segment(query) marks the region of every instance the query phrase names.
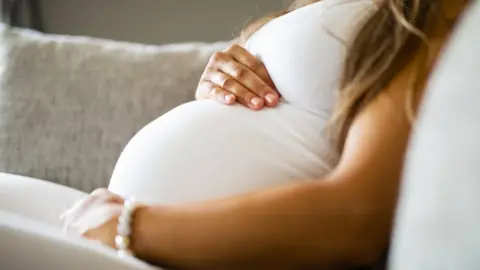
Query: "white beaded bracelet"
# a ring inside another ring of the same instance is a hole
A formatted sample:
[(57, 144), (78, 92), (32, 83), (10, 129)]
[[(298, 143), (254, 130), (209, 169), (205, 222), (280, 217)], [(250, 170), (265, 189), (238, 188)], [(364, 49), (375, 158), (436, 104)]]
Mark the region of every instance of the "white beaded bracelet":
[(117, 254), (121, 257), (128, 256), (132, 256), (133, 254), (132, 250), (130, 249), (132, 228), (132, 219), (135, 211), (138, 205), (134, 202), (133, 198), (129, 198), (124, 201), (123, 208), (121, 214), (118, 219), (117, 232), (115, 239), (115, 245), (117, 250)]

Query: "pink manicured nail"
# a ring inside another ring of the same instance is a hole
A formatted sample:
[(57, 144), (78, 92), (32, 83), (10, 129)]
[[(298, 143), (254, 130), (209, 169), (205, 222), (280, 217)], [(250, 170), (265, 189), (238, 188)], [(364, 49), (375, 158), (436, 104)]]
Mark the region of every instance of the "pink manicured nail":
[(259, 97), (256, 97), (252, 98), (250, 102), (252, 102), (250, 103), (256, 107), (259, 107), (263, 105), (262, 99), (258, 98)]
[(266, 95), (265, 98), (269, 104), (272, 104), (276, 102), (277, 100), (277, 96), (274, 94), (269, 93), (269, 94)]
[(224, 96), (226, 102), (229, 103), (233, 102), (235, 98), (233, 95), (229, 94), (227, 94), (226, 96), (225, 94), (225, 98)]

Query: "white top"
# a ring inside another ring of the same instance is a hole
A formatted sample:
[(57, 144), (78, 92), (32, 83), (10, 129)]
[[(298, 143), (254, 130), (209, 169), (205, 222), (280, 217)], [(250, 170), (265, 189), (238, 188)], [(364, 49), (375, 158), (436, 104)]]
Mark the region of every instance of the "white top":
[(226, 106), (213, 101), (195, 101), (179, 106), (146, 126), (129, 142), (119, 159), (113, 174), (109, 189), (124, 196), (134, 196), (141, 201), (153, 203), (175, 203), (200, 200), (252, 191), (297, 181), (306, 181), (320, 178), (332, 170), (339, 158), (335, 146), (325, 133), (325, 128), (330, 116), (335, 93), (338, 89), (341, 67), (345, 54), (345, 49), (341, 41), (351, 34), (362, 14), (374, 6), (370, 1), (323, 0), (281, 17), (269, 23), (252, 36), (246, 46), (249, 51), (262, 59), (284, 100), (277, 108), (253, 111), (240, 105)]

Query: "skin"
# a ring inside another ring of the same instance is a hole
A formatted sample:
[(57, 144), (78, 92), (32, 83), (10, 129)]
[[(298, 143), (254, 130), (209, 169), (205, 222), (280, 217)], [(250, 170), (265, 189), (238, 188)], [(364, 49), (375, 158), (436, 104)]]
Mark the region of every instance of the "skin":
[[(132, 248), (138, 257), (156, 264), (184, 269), (295, 269), (331, 266), (342, 267), (371, 264), (378, 258), (388, 243), (404, 154), (410, 130), (410, 126), (405, 115), (397, 113), (403, 110), (405, 102), (404, 89), (408, 68), (370, 105), (355, 120), (348, 135), (343, 156), (336, 170), (320, 181), (283, 186), (248, 194), (199, 203), (170, 206), (149, 205), (140, 207), (135, 215), (133, 227)], [(67, 218), (73, 215), (69, 228), (75, 230), (76, 224), (94, 228), (82, 232), (85, 236), (113, 246), (113, 238), (116, 232), (116, 219), (121, 209), (121, 199), (107, 191), (98, 191), (96, 195), (89, 197), (76, 208), (84, 213), (77, 214), (78, 210), (67, 214)], [(103, 212), (108, 213), (103, 221), (89, 218)], [(100, 227), (95, 224), (104, 222)]]
[[(195, 95), (197, 100), (210, 99), (214, 100), (226, 105), (231, 105), (237, 102), (254, 110), (260, 110), (266, 107), (274, 107), (278, 104), (280, 96), (264, 64), (240, 45), (234, 44), (225, 50), (214, 54), (210, 59), (197, 87)], [(374, 1), (377, 5), (379, 1)]]
[(228, 105), (238, 102), (254, 110), (260, 110), (265, 106), (272, 107), (276, 106), (279, 100), (279, 94), (275, 88), (274, 84), (263, 63), (258, 60), (245, 49), (239, 45), (235, 44), (224, 51), (216, 53), (211, 57), (197, 87), (196, 96), (197, 100), (206, 99), (214, 99), (221, 103)]
[[(183, 269), (316, 269), (320, 267), (348, 267), (372, 264), (377, 260), (388, 245), (397, 197), (404, 156), (412, 127), (404, 111), (407, 98), (405, 93), (411, 75), (416, 72), (415, 61), (426, 54), (424, 49), (391, 82), (354, 120), (349, 130), (340, 162), (332, 173), (317, 181), (306, 181), (241, 195), (197, 203), (170, 206), (156, 205), (140, 206), (133, 217), (132, 248), (137, 257), (159, 265)], [(117, 218), (122, 208), (123, 198), (104, 190), (99, 190), (77, 204), (64, 215), (63, 220), (66, 228), (113, 247), (113, 239), (116, 233)], [(430, 43), (428, 58), (432, 65), (444, 44), (449, 31), (440, 31), (446, 33)], [(424, 75), (423, 81), (427, 81), (428, 75)], [(420, 96), (416, 105), (420, 105)]]
[[(356, 118), (348, 135), (343, 156), (336, 170), (320, 181), (289, 185), (248, 194), (199, 203), (173, 206), (141, 206), (136, 214), (133, 235), (133, 249), (140, 258), (162, 265), (186, 269), (293, 269), (330, 266), (343, 267), (371, 264), (376, 260), (387, 245), (397, 196), (397, 190), (410, 128), (407, 116), (397, 113), (403, 110), (406, 101), (404, 93), (405, 84), (410, 68), (392, 82), (390, 86)], [(107, 224), (95, 230), (88, 231), (85, 235), (113, 246), (112, 240), (115, 233), (115, 219), (111, 219)], [(115, 196), (106, 192), (100, 199), (116, 200)], [(118, 205), (116, 212), (122, 207)]]

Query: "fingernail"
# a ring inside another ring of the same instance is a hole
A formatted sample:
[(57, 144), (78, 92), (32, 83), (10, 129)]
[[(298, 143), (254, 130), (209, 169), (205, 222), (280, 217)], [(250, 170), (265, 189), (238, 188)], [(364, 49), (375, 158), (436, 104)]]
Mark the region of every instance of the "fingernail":
[(271, 93), (270, 93), (266, 95), (265, 98), (266, 99), (268, 103), (272, 104), (276, 102), (277, 98), (277, 96)]
[(250, 102), (256, 107), (258, 107), (262, 105), (262, 99), (258, 98), (259, 97), (255, 97), (253, 98), (252, 98)]
[(235, 97), (233, 95), (229, 94), (227, 94), (226, 96), (225, 94), (225, 98), (224, 96), (226, 102), (230, 103), (233, 102)]

